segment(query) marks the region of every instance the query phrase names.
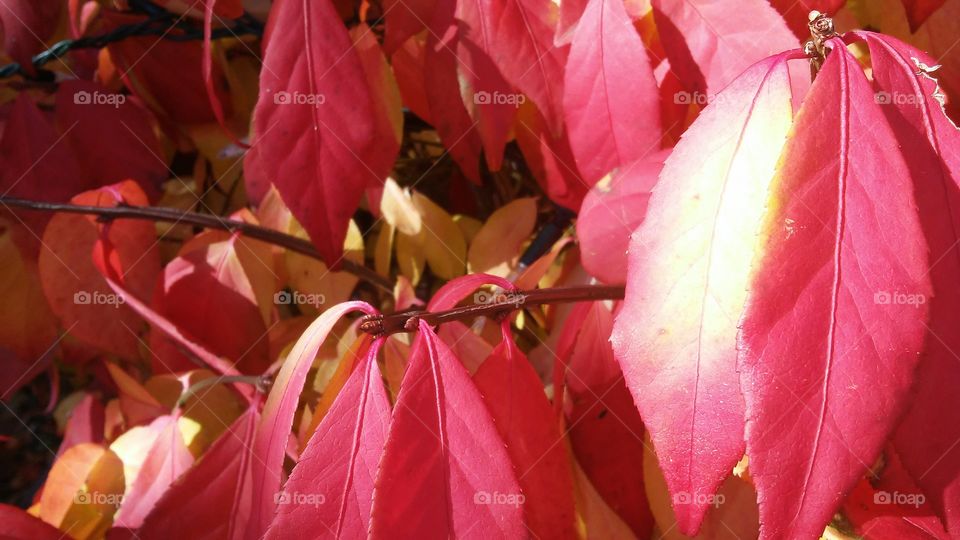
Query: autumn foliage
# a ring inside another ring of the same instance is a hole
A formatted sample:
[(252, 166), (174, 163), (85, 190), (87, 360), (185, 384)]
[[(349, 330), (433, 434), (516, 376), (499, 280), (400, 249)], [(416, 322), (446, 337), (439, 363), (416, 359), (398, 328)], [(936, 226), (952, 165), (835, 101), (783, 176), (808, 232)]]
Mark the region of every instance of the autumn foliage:
[(502, 538), (764, 538), (960, 538), (960, 133), (960, 0), (274, 0), (0, 0), (0, 459), (0, 539)]

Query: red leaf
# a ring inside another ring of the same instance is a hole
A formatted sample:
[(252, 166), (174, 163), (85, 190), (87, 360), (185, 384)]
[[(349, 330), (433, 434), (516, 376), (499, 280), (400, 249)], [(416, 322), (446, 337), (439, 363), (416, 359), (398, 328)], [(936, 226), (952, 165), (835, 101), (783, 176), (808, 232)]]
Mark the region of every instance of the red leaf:
[(247, 164), (259, 166), (267, 180), (276, 186), (286, 204), (304, 227), (328, 266), (337, 268), (349, 222), (362, 197), (364, 188), (372, 181), (382, 182), (390, 170), (372, 170), (384, 162), (377, 136), (377, 112), (359, 59), (348, 34), (330, 1), (278, 0), (272, 7), (266, 30), (264, 61), (260, 79), (260, 96), (255, 111), (257, 153), (247, 156)]
[(424, 60), (424, 86), (431, 121), (448, 152), (465, 176), (475, 183), (480, 185), (479, 158), (482, 148), (482, 142), (476, 129), (477, 122), (470, 118), (462, 99), (457, 69), (458, 59), (455, 53), (459, 39), (457, 27), (453, 18), (453, 3), (447, 0), (439, 4), (430, 21), (430, 31), (428, 32)]
[(566, 445), (559, 443), (563, 438), (551, 405), (544, 392), (543, 384), (525, 356), (517, 347), (510, 334), (509, 322), (505, 320), (503, 328), (503, 341), (483, 363), (477, 371), (473, 379), (505, 444), (521, 489), (526, 499), (524, 506), (527, 527), (532, 538), (575, 538), (574, 517), (573, 479), (569, 462), (570, 458)]
[[(79, 167), (74, 155), (64, 139), (70, 132), (59, 134), (26, 93), (20, 93), (15, 101), (6, 122), (0, 144), (0, 190), (7, 196), (54, 202), (64, 202), (74, 195), (91, 187), (85, 182), (85, 178), (77, 173)], [(51, 215), (45, 213), (31, 212), (15, 214), (16, 222), (21, 224), (26, 230), (23, 238), (16, 238), (21, 250), (29, 244), (35, 255), (39, 244), (39, 239)]]
[[(153, 299), (153, 310), (171, 321), (183, 332), (218, 356), (227, 357), (241, 373), (261, 373), (270, 363), (266, 324), (252, 292), (251, 278), (238, 260), (243, 240), (239, 233), (232, 234), (222, 241), (211, 241), (221, 237), (222, 233), (207, 233), (207, 241), (199, 237), (193, 241), (199, 245), (187, 244), (182, 253), (164, 268), (162, 282)], [(154, 370), (159, 372), (188, 370), (194, 365), (162, 331), (151, 333), (150, 345), (154, 353), (152, 360)], [(269, 250), (266, 255), (256, 256), (254, 264), (268, 264)]]
[(29, 74), (35, 73), (31, 59), (33, 55), (46, 49), (45, 41), (52, 37), (57, 28), (64, 3), (58, 0), (0, 0), (0, 35), (3, 35), (3, 44), (5, 52)]
[(458, 59), (460, 63), (462, 76), (468, 80), (473, 94), (467, 101), (468, 108), (472, 104), (473, 117), (477, 120), (477, 125), (489, 171), (500, 170), (505, 146), (517, 111), (517, 96), (492, 59), (496, 37), (490, 33), (488, 11), (490, 6), (487, 0), (460, 0), (456, 6), (456, 16), (460, 23), (460, 28), (468, 29), (458, 42)]
[(280, 494), (278, 512), (265, 538), (290, 538), (309, 530), (316, 538), (364, 538), (370, 526), (370, 514), (377, 470), (387, 436), (391, 412), (390, 404), (376, 360), (383, 338), (373, 343), (365, 361), (355, 369), (311, 438)]
[(846, 0), (770, 0), (770, 4), (780, 13), (796, 36), (803, 40), (810, 39), (810, 30), (808, 26), (810, 12), (815, 10), (832, 16), (846, 4)]
[(554, 42), (556, 7), (550, 0), (478, 0), (484, 3), (482, 14), (485, 20), (482, 26), (477, 25), (466, 28), (466, 35), (473, 43), (483, 43), (484, 39), (476, 34), (483, 32), (496, 38), (488, 41), (492, 59), (506, 80), (532, 100), (543, 113), (552, 133), (560, 133), (563, 125), (563, 74), (569, 47), (557, 47)]
[(643, 222), (652, 190), (658, 179), (665, 158), (670, 155), (668, 150), (657, 156), (658, 159), (643, 160), (630, 164), (607, 181), (603, 181), (593, 187), (581, 205), (576, 224), (578, 240), (580, 244), (582, 265), (590, 274), (608, 283), (622, 283), (626, 281), (627, 271), (627, 252), (631, 233)]
[(672, 68), (691, 92), (697, 93), (705, 99), (710, 98), (725, 87), (749, 66), (766, 57), (798, 46), (797, 41), (777, 12), (764, 0), (652, 0), (658, 32)]
[(132, 179), (138, 183), (148, 195), (154, 196), (160, 192), (159, 185), (170, 176), (154, 129), (152, 115), (132, 98), (111, 92), (99, 84), (78, 80), (67, 80), (60, 83), (56, 96), (56, 124), (75, 155), (88, 186), (106, 185)]
[[(199, 41), (175, 41), (167, 39), (158, 39), (154, 36), (129, 37), (112, 43), (107, 46), (111, 59), (129, 87), (156, 111), (178, 124), (196, 125), (216, 121), (216, 116), (206, 95), (206, 87), (203, 75), (203, 44)], [(225, 90), (228, 86), (222, 69), (218, 63), (213, 63), (212, 70), (213, 87), (217, 90), (219, 103), (225, 104), (224, 114), (228, 117), (231, 113), (228, 106), (231, 102)], [(143, 18), (102, 9), (101, 16), (105, 22), (103, 31), (109, 31), (121, 25), (141, 22)], [(178, 74), (174, 78), (171, 73)]]
[(785, 54), (758, 63), (738, 78), (701, 114), (667, 160), (643, 222), (630, 242), (626, 295), (612, 338), (616, 355), (660, 459), (673, 500), (680, 532), (695, 535), (718, 487), (743, 455), (743, 402), (738, 388), (736, 340), (737, 320), (745, 302), (751, 256), (766, 204), (766, 187), (774, 173), (777, 157), (791, 125), (792, 103)]
[(629, 18), (621, 0), (591, 0), (577, 26), (565, 72), (563, 105), (570, 142), (578, 167), (588, 184), (592, 184), (614, 169), (658, 151), (661, 145), (660, 102), (656, 81), (643, 43)]
[(276, 378), (263, 410), (261, 421), (258, 425), (253, 454), (251, 519), (245, 530), (247, 539), (260, 538), (266, 530), (277, 506), (277, 495), (280, 491), (283, 463), (296, 409), (309, 371), (323, 342), (340, 318), (350, 312), (359, 310), (369, 315), (377, 314), (376, 310), (364, 302), (352, 301), (334, 306), (324, 312), (311, 324), (293, 347)]
[(585, 195), (592, 185), (582, 178), (575, 161), (566, 131), (555, 137), (546, 126), (546, 120), (533, 104), (527, 103), (520, 107), (515, 127), (516, 139), (527, 164), (538, 183), (547, 193), (550, 200), (566, 208), (573, 209), (579, 208)]
[(509, 456), (481, 396), (464, 368), (422, 319), (420, 329), (396, 404), (375, 490), (371, 533), (374, 537), (387, 536), (398, 531), (417, 537), (444, 538), (518, 538), (526, 535), (522, 509), (522, 493), (512, 470)]
[(960, 349), (960, 336), (955, 328), (960, 306), (960, 290), (956, 287), (960, 276), (960, 187), (960, 133), (944, 114), (934, 96), (938, 84), (920, 69), (916, 63), (932, 66), (935, 62), (924, 53), (889, 37), (862, 31), (869, 45), (875, 81), (879, 91), (876, 95), (892, 127), (905, 156), (909, 156), (920, 219), (929, 248), (930, 272), (933, 290), (924, 354), (918, 369), (918, 380), (909, 409), (896, 433), (894, 442), (906, 467), (912, 474), (952, 534), (960, 533), (960, 450), (955, 443), (960, 437), (960, 396), (956, 391), (960, 376), (960, 368), (955, 355)]
[(936, 11), (942, 7), (946, 2), (946, 0), (902, 0), (910, 27), (911, 32), (916, 32), (919, 27)]
[(62, 540), (65, 534), (63, 532), (21, 509), (10, 505), (0, 503), (0, 538), (7, 540)]
[[(140, 337), (134, 332), (144, 324), (136, 313), (119, 302), (92, 259), (105, 235), (110, 244), (110, 261), (104, 262), (115, 267), (111, 270), (122, 277), (126, 287), (141, 297), (150, 297), (160, 272), (160, 260), (156, 245), (156, 228), (151, 222), (137, 220), (119, 220), (106, 225), (97, 223), (94, 217), (72, 214), (56, 214), (46, 228), (39, 260), (39, 270), (44, 291), (51, 308), (71, 334), (87, 343), (130, 359), (139, 358)], [(71, 199), (72, 203), (80, 205), (114, 207), (120, 204), (146, 206), (148, 202), (143, 192), (133, 181), (122, 183), (82, 193)]]
[(426, 28), (433, 14), (438, 0), (385, 0), (383, 4), (384, 16), (386, 20), (385, 29), (384, 47), (387, 52), (392, 54), (400, 48), (410, 38), (419, 33)]
[(252, 465), (252, 445), (256, 425), (260, 417), (258, 412), (259, 404), (254, 404), (242, 415), (213, 443), (200, 460), (166, 491), (143, 521), (137, 535), (144, 540), (179, 538), (191, 538), (207, 540), (237, 540), (243, 537), (248, 516), (251, 491), (249, 476)]
[(572, 313), (568, 318), (563, 332), (574, 332), (573, 345), (566, 373), (569, 406), (566, 414), (570, 443), (578, 463), (606, 504), (630, 526), (637, 538), (650, 538), (653, 521), (645, 489), (643, 462), (645, 429), (632, 396), (626, 386), (609, 341), (613, 322), (612, 314), (601, 302), (595, 302), (583, 305), (589, 310), (580, 321)]
[(781, 169), (773, 188), (761, 248), (742, 321), (740, 371), (747, 412), (746, 436), (751, 474), (758, 491), (762, 538), (819, 535), (844, 497), (875, 459), (903, 410), (925, 332), (926, 306), (915, 304), (930, 295), (926, 249), (909, 182), (912, 174), (857, 62), (838, 39), (805, 101), (781, 160)]

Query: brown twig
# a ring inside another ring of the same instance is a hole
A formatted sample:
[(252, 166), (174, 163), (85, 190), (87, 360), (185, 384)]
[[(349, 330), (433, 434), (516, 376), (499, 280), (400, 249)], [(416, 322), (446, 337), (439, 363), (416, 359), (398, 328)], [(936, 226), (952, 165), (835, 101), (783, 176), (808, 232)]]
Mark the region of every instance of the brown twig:
[[(123, 205), (112, 207), (85, 206), (66, 203), (55, 203), (6, 197), (0, 197), (0, 205), (38, 211), (95, 215), (106, 220), (122, 218), (146, 220), (198, 226), (204, 228), (238, 232), (248, 237), (277, 245), (318, 260), (324, 261), (316, 249), (309, 241), (279, 231), (240, 221), (217, 216), (161, 207), (146, 207)], [(363, 265), (344, 258), (339, 261), (341, 270), (352, 274), (392, 294), (393, 290), (393, 282), (388, 278), (379, 274)]]
[(437, 312), (413, 310), (386, 315), (364, 317), (359, 326), (360, 330), (377, 335), (387, 335), (396, 333), (416, 331), (420, 319), (434, 326), (447, 322), (470, 319), (480, 316), (496, 318), (520, 309), (522, 306), (600, 300), (618, 300), (624, 297), (624, 285), (589, 285), (506, 292), (495, 295), (488, 295), (492, 302), (482, 302)]

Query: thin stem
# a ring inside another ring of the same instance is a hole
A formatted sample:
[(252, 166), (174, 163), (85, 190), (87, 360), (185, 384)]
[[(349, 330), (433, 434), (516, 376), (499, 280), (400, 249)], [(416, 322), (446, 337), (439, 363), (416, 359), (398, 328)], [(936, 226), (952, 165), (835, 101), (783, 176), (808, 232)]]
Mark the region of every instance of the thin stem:
[(485, 303), (477, 303), (437, 312), (414, 310), (385, 315), (364, 317), (360, 324), (360, 330), (375, 335), (387, 335), (397, 333), (416, 331), (419, 319), (433, 326), (452, 321), (471, 319), (480, 316), (499, 318), (519, 309), (523, 306), (588, 301), (623, 299), (625, 290), (624, 285), (589, 285), (506, 292), (492, 296), (493, 302)]
[(230, 375), (225, 375), (206, 378), (199, 381), (184, 390), (175, 405), (175, 409), (182, 408), (190, 398), (194, 396), (199, 391), (210, 386), (218, 384), (248, 384), (253, 386), (261, 393), (266, 393), (269, 383), (268, 379), (260, 376)]
[[(123, 205), (112, 207), (89, 206), (28, 200), (18, 198), (0, 197), (0, 205), (21, 208), (34, 211), (96, 215), (105, 220), (121, 218), (190, 225), (239, 233), (251, 238), (277, 245), (318, 260), (323, 260), (316, 248), (307, 240), (265, 227), (217, 216), (161, 207), (146, 207)], [(352, 274), (392, 294), (393, 290), (393, 281), (360, 264), (342, 257), (339, 269)]]

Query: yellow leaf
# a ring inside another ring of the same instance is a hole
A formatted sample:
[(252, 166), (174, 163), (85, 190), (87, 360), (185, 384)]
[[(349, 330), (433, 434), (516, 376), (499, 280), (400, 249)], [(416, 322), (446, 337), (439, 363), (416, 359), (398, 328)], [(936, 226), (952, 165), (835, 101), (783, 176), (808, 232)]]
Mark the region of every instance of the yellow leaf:
[[(302, 310), (322, 310), (329, 306), (346, 301), (350, 296), (358, 281), (355, 275), (345, 272), (333, 272), (321, 261), (298, 253), (287, 251), (286, 261), (290, 285), (299, 294), (283, 296), (284, 301), (289, 300)], [(344, 244), (344, 258), (363, 264), (364, 243), (362, 235), (356, 224), (351, 219)], [(290, 234), (306, 239), (308, 235), (297, 221), (292, 219), (289, 230)]]
[(467, 244), (471, 244), (483, 225), (481, 221), (472, 217), (461, 214), (458, 214), (453, 216), (454, 221), (460, 229), (463, 235), (466, 240)]
[(123, 464), (117, 455), (100, 445), (91, 443), (83, 443), (70, 448), (54, 463), (44, 485), (39, 504), (39, 518), (67, 533), (75, 539), (102, 538), (111, 525), (113, 516), (122, 500), (125, 488)]
[(384, 220), (402, 233), (412, 236), (418, 235), (422, 227), (422, 220), (420, 212), (414, 204), (413, 199), (409, 191), (400, 187), (393, 178), (389, 178), (385, 181), (380, 207)]
[(515, 268), (520, 255), (521, 246), (532, 234), (536, 222), (537, 207), (535, 198), (523, 198), (512, 201), (494, 212), (476, 235), (471, 244), (468, 259), (471, 273), (488, 273), (505, 278)]
[(402, 233), (397, 232), (396, 237), (396, 253), (398, 266), (401, 273), (410, 280), (413, 285), (417, 285), (422, 276), (426, 260), (418, 238), (409, 236)]
[(466, 243), (464, 237), (450, 215), (428, 198), (418, 193), (413, 193), (413, 202), (423, 218), (423, 227), (420, 234), (417, 238), (426, 259), (433, 273), (442, 279), (449, 280), (464, 274), (466, 265)]

